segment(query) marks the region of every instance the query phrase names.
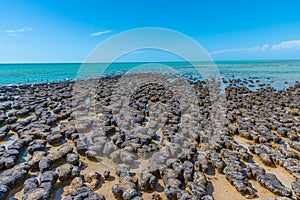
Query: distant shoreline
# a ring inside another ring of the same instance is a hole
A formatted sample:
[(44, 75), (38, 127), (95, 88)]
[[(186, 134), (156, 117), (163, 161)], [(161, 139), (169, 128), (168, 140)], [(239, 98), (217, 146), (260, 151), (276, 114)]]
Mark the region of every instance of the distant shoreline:
[[(189, 61), (192, 62), (213, 62), (217, 63), (228, 62), (252, 62), (295, 62), (299, 61), (300, 63), (300, 59), (269, 59), (255, 60), (257, 59), (251, 60), (252, 59), (248, 60), (221, 60), (203, 61)], [(10, 62), (5, 62), (1, 63), (0, 61), (0, 65), (8, 65), (13, 64), (11, 65), (18, 64), (25, 64), (23, 65), (32, 64), (107, 64), (110, 62), (92, 62), (88, 63), (82, 62), (14, 62), (16, 63)], [(112, 62), (118, 64), (139, 63), (176, 63), (174, 62), (181, 63), (188, 63), (188, 61), (128, 61), (124, 62)]]

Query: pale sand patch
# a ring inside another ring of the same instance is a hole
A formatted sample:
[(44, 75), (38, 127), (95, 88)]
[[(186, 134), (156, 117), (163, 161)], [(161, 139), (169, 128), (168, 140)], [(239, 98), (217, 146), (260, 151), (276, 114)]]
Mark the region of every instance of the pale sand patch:
[(271, 173), (276, 175), (276, 177), (280, 180), (282, 184), (291, 189), (291, 182), (296, 181), (294, 177), (288, 172), (283, 168), (279, 166), (274, 167), (269, 167), (263, 164), (260, 159), (257, 155), (253, 155), (253, 161), (260, 166), (264, 168), (267, 173)]
[[(257, 155), (251, 153), (253, 161), (261, 167), (264, 168), (267, 173), (271, 173), (275, 175), (282, 184), (288, 188), (292, 189), (291, 186), (291, 182), (296, 181), (296, 179), (287, 171), (283, 168), (279, 166), (273, 167), (266, 166), (260, 159)], [(258, 182), (254, 180), (250, 180), (250, 181), (254, 188), (258, 190), (258, 193), (257, 193), (261, 198), (265, 196), (264, 194), (268, 192), (268, 193), (272, 194), (271, 195), (267, 197), (271, 197), (275, 195), (272, 193), (267, 189), (261, 186)], [(238, 136), (234, 136), (235, 141), (236, 141), (241, 145), (243, 145), (246, 149), (250, 144), (254, 144), (253, 142), (244, 138)], [(260, 192), (261, 191), (264, 193), (259, 194)], [(287, 140), (286, 138), (283, 140)]]
[(235, 188), (235, 187), (230, 184), (227, 180), (224, 175), (220, 174), (216, 174), (212, 176), (207, 175), (208, 180), (209, 180), (212, 182), (213, 188), (212, 187), (213, 191), (212, 194), (215, 200), (238, 200), (247, 199), (241, 195)]
[[(210, 189), (215, 200), (243, 200), (248, 198), (243, 196), (237, 191), (235, 187), (230, 184), (223, 174), (216, 173), (215, 175), (206, 175), (207, 179), (212, 183), (212, 187)], [(115, 199), (112, 193), (111, 189), (113, 185), (119, 183), (119, 178), (115, 173), (114, 166), (108, 166), (106, 160), (105, 163), (91, 161), (85, 157), (80, 156), (80, 160), (86, 164), (86, 167), (81, 171), (97, 172), (101, 174), (106, 170), (111, 171), (111, 176), (115, 178), (109, 181), (104, 181), (101, 185), (95, 192), (105, 195), (106, 199)], [(287, 172), (284, 168), (280, 167), (276, 167), (274, 168), (266, 166), (261, 162), (258, 156), (252, 154), (254, 162), (264, 168), (266, 172), (275, 174), (277, 177), (286, 187), (291, 188), (290, 183), (295, 180), (293, 176)], [(267, 189), (261, 186), (258, 182), (254, 180), (249, 180), (253, 186), (257, 191), (258, 197), (255, 199), (266, 199), (272, 197), (276, 197), (276, 195), (271, 192)], [(143, 198), (146, 199), (150, 199), (154, 193), (158, 193), (165, 200), (167, 199), (162, 189), (158, 188), (157, 192), (142, 192)], [(238, 136), (234, 136), (234, 139), (240, 144), (247, 148), (250, 144), (254, 144), (253, 142), (244, 138)], [(17, 193), (14, 196), (16, 199), (21, 200), (23, 195), (23, 190), (20, 185), (20, 188), (16, 188)], [(67, 185), (65, 184), (62, 185), (58, 182), (55, 187), (54, 191), (56, 192), (59, 187), (63, 187)], [(58, 146), (47, 145), (52, 151), (58, 148)], [(62, 199), (66, 196), (61, 195), (57, 195), (58, 199)], [(67, 143), (68, 143), (74, 146), (73, 142), (67, 139)], [(160, 179), (159, 181), (160, 185), (164, 187), (163, 181)], [(139, 179), (139, 173), (135, 176)], [(59, 192), (63, 192), (63, 188)], [(75, 153), (77, 148), (74, 148)]]

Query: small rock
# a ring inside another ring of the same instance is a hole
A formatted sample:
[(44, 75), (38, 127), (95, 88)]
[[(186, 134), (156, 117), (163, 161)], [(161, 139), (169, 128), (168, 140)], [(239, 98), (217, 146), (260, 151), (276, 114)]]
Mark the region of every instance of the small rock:
[(68, 154), (67, 155), (67, 163), (69, 163), (75, 166), (78, 166), (79, 164), (79, 155), (74, 153), (70, 153)]
[(31, 191), (30, 191), (23, 196), (22, 200), (43, 200), (48, 199), (50, 195), (45, 189), (41, 188), (37, 188), (35, 189)]
[(0, 199), (5, 199), (8, 195), (10, 191), (10, 188), (8, 186), (4, 185), (0, 185)]
[(84, 185), (83, 181), (81, 177), (76, 177), (71, 181), (70, 185), (64, 188), (64, 195), (68, 195), (74, 193), (76, 190)]
[(35, 189), (38, 187), (38, 180), (35, 178), (30, 178), (25, 181), (23, 186), (24, 190), (24, 194), (26, 194), (26, 193)]
[(40, 172), (44, 173), (42, 172), (47, 171), (50, 169), (50, 160), (46, 158), (42, 158), (39, 162), (39, 168)]
[(87, 157), (88, 158), (92, 160), (96, 159), (97, 155), (97, 152), (89, 150), (85, 152), (85, 153)]
[(110, 178), (110, 171), (104, 171), (104, 175), (103, 173), (104, 177), (105, 180), (109, 180)]
[(48, 143), (52, 145), (55, 144), (60, 143), (63, 138), (62, 134), (59, 132), (53, 132), (52, 134), (48, 135), (46, 139)]
[(56, 173), (58, 174), (58, 177), (60, 181), (64, 181), (74, 177), (79, 176), (80, 171), (78, 167), (68, 163), (64, 164), (60, 166), (56, 169)]
[(40, 183), (49, 182), (52, 184), (56, 183), (56, 182), (58, 178), (58, 176), (55, 172), (51, 171), (48, 171), (44, 172), (40, 178)]
[(298, 182), (292, 182), (292, 188), (295, 193), (295, 194), (298, 200), (299, 198), (300, 200), (300, 183)]

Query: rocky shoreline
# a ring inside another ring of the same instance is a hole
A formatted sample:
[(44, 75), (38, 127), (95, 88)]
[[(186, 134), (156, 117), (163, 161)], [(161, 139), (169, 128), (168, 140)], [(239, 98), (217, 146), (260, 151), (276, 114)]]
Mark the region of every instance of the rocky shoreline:
[[(129, 75), (79, 81), (41, 84), (0, 86), (0, 199), (40, 200), (45, 199), (120, 199), (128, 200), (151, 199), (155, 200), (166, 199), (194, 200), (225, 199), (300, 199), (300, 84), (296, 83), (285, 90), (276, 90), (254, 78), (221, 80), (227, 85), (223, 93), (215, 99), (211, 92), (220, 90), (220, 83), (213, 80), (183, 82), (179, 79), (171, 82), (161, 81), (161, 77), (153, 75), (148, 83), (142, 83), (148, 77)], [(216, 112), (222, 113), (217, 117)], [(258, 90), (252, 90), (255, 86)]]

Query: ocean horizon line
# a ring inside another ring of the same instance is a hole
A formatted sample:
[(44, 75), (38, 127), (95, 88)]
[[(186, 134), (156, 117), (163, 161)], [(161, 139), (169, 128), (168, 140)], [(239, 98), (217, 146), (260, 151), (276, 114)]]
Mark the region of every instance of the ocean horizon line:
[[(127, 63), (181, 63), (200, 62), (243, 62), (289, 62), (300, 61), (300, 59), (252, 59), (254, 60), (248, 59), (250, 60), (215, 60), (209, 61), (211, 60), (201, 61), (133, 61), (111, 62), (112, 63), (122, 64)], [(82, 62), (5, 62), (1, 63), (0, 61), (0, 65), (8, 65), (13, 64), (11, 65), (18, 64), (25, 64), (23, 65), (30, 64), (28, 65), (35, 64), (109, 64), (110, 62), (86, 62), (88, 63)]]

